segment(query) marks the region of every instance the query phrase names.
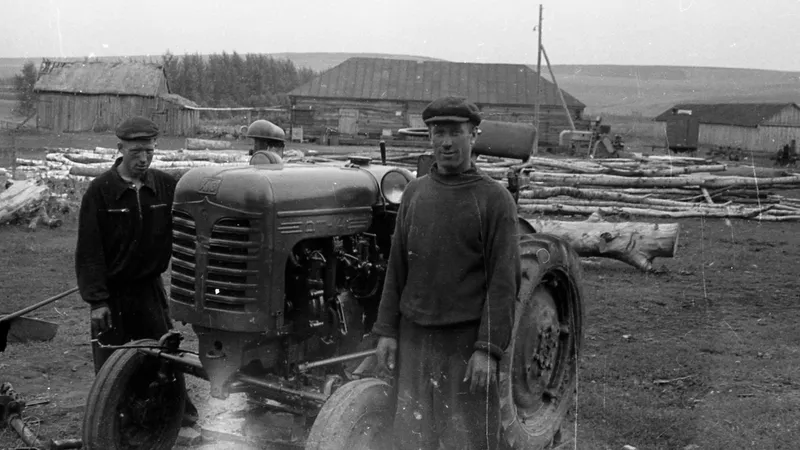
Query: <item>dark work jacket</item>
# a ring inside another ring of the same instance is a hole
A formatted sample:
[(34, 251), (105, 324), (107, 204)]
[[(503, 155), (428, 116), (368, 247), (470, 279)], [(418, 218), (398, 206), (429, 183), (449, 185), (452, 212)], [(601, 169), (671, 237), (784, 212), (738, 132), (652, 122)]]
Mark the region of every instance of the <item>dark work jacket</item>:
[(92, 180), (82, 200), (79, 217), (78, 241), (75, 256), (75, 266), (79, 290), (83, 299), (94, 306), (109, 299), (114, 293), (137, 281), (160, 276), (168, 267), (171, 255), (172, 233), (171, 212), (176, 180), (164, 172), (151, 168), (145, 174), (143, 185), (138, 191), (129, 183), (122, 179), (117, 170), (121, 161), (120, 157), (111, 169)]
[(441, 175), (434, 163), (429, 174), (411, 181), (404, 191), (393, 236), (386, 277), (377, 320), (373, 328), (374, 334), (396, 337), (400, 315), (421, 326), (446, 327), (475, 323), (479, 328), (475, 349), (485, 350), (499, 359), (509, 344), (521, 276), (516, 204), (506, 188), (475, 167), (474, 162), (468, 171), (455, 175)]

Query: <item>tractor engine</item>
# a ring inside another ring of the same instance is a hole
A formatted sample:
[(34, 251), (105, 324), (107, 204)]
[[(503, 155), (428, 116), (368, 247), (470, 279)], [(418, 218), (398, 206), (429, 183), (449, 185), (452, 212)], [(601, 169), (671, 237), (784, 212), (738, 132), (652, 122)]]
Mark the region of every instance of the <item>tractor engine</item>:
[(173, 210), (173, 256), (169, 306), (172, 319), (191, 325), (199, 340), (199, 358), (210, 382), (212, 397), (223, 398), (238, 389), (237, 376), (294, 380), (298, 383), (322, 383), (330, 375), (341, 375), (341, 363), (300, 372), (298, 368), (305, 364), (355, 351), (376, 319), (400, 194), (413, 175), (405, 170), (357, 161), (343, 166), (260, 164), (231, 168), (197, 168), (184, 175), (177, 185)]

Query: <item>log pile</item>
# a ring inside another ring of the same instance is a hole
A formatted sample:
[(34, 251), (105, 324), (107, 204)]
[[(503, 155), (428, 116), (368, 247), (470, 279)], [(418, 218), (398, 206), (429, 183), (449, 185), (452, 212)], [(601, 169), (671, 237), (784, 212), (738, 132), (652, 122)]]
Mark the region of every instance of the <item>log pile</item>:
[(593, 214), (663, 218), (687, 218), (692, 217), (753, 219), (767, 221), (785, 221), (800, 220), (800, 200), (777, 194), (777, 191), (800, 188), (800, 174), (784, 174), (777, 176), (739, 176), (726, 173), (729, 167), (701, 158), (679, 157), (646, 157), (636, 154), (634, 158), (593, 160), (558, 160), (534, 157), (530, 160), (522, 171), (526, 184), (520, 193), (520, 213), (525, 214), (554, 214), (587, 216)]
[[(754, 219), (768, 221), (783, 221), (800, 220), (800, 200), (777, 194), (782, 190), (800, 188), (800, 175), (763, 176), (739, 176), (731, 174), (727, 166), (704, 158), (665, 156), (644, 156), (636, 154), (631, 158), (614, 158), (601, 160), (532, 158), (522, 166), (522, 188), (519, 201), (521, 215), (546, 214), (588, 216), (596, 212), (608, 216), (628, 216), (658, 218), (686, 218), (693, 217)], [(37, 178), (94, 177), (108, 169), (118, 155), (116, 149), (97, 148), (93, 150), (55, 149), (42, 160), (17, 159), (17, 171)], [(249, 157), (245, 151), (212, 151), (158, 150), (151, 167), (161, 169), (179, 178), (191, 168), (210, 165), (218, 166), (247, 164)], [(323, 164), (340, 164), (348, 160), (351, 155), (368, 156), (377, 161), (381, 157), (377, 151), (354, 152), (348, 155), (286, 150), (285, 162), (300, 162)], [(520, 161), (481, 156), (476, 163), (482, 170), (497, 180), (503, 180), (511, 166), (520, 167)], [(421, 152), (398, 151), (390, 148), (386, 163), (414, 170)]]
[[(16, 172), (23, 174), (23, 178), (47, 178), (51, 179), (78, 178), (90, 179), (109, 169), (119, 155), (118, 150), (99, 147), (93, 150), (62, 148), (53, 149), (42, 159), (32, 159), (16, 158)], [(249, 159), (246, 151), (230, 152), (167, 150), (158, 150), (155, 155), (151, 167), (174, 172), (182, 170), (187, 171), (192, 168), (207, 165), (246, 164)]]

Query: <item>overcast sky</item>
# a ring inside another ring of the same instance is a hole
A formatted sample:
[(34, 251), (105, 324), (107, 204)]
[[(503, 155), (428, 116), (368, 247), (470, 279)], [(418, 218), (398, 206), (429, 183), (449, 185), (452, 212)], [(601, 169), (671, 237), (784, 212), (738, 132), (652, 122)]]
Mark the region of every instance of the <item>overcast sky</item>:
[(250, 52), (263, 53), (302, 52), (358, 52), (408, 54), (434, 57), (455, 61), (535, 64), (537, 35), (533, 30), (538, 20), (538, 4), (544, 4), (543, 43), (552, 64), (604, 64), (683, 65), (755, 68), (800, 71), (800, 0), (395, 0), (262, 0), (258, 1), (220, 0), (0, 0), (2, 15), (0, 31), (0, 57), (68, 57), (161, 54), (168, 49), (174, 53)]

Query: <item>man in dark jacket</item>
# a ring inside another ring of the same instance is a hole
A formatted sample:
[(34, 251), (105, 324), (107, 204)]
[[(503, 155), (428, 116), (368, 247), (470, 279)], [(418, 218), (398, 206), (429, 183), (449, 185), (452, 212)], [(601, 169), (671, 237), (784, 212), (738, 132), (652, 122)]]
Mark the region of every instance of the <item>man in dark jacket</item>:
[(378, 365), (395, 374), (397, 401), (394, 423), (394, 444), (398, 449), (496, 449), (499, 441), (498, 405), (496, 390), (498, 363), (509, 343), (520, 276), (516, 205), (510, 193), (501, 185), (479, 170), (470, 157), (481, 119), (477, 106), (462, 99), (447, 97), (431, 102), (423, 112), (423, 119), (429, 127), (435, 162), (428, 174), (409, 183), (403, 195), (397, 218), (385, 285), (373, 333), (380, 336), (377, 348)]
[[(171, 255), (172, 231), (171, 209), (177, 180), (164, 172), (150, 168), (159, 132), (157, 125), (147, 118), (137, 116), (121, 121), (116, 130), (120, 155), (110, 170), (93, 179), (82, 199), (79, 217), (79, 228), (75, 259), (77, 280), (81, 296), (90, 306), (94, 365), (96, 374), (114, 351), (100, 345), (118, 346), (133, 340), (148, 338), (158, 339), (172, 327), (168, 316), (166, 296), (161, 277), (168, 267)], [(195, 413), (193, 405), (187, 404), (188, 413)]]

